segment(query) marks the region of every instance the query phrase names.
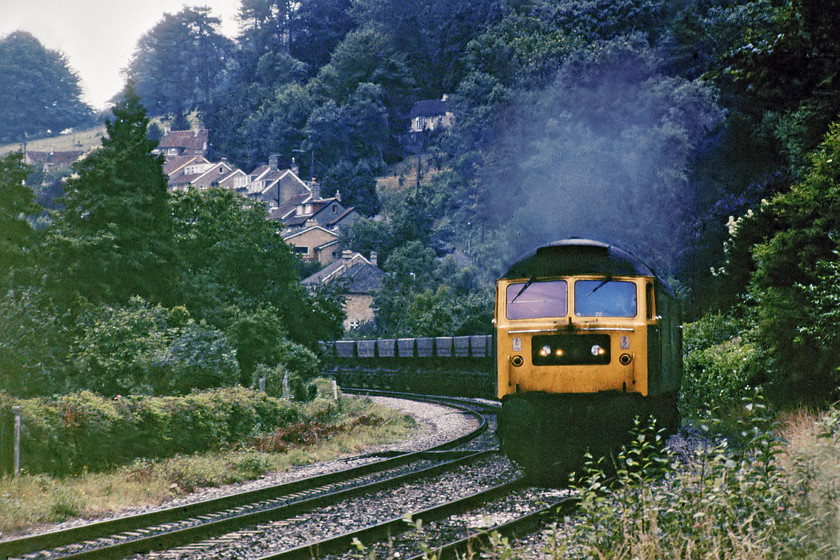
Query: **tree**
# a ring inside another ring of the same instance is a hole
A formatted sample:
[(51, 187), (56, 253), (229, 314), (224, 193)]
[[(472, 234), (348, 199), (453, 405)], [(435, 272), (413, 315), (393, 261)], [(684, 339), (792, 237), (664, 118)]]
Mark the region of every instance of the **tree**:
[(305, 147), (316, 150), (318, 159), (327, 168), (323, 174), (324, 194), (331, 194), (340, 189), (343, 198), (350, 205), (356, 206), (362, 214), (373, 215), (379, 209), (375, 188), (375, 174), (384, 168), (384, 153), (388, 148), (390, 135), (389, 122), (383, 98), (383, 89), (377, 85), (361, 83), (343, 106), (330, 100), (311, 113), (305, 129), (307, 137)]
[(75, 373), (71, 378), (71, 388), (92, 390), (107, 396), (122, 394), (155, 394), (160, 395), (185, 394), (191, 391), (233, 385), (239, 380), (239, 370), (234, 349), (223, 333), (205, 324), (195, 322), (183, 307), (167, 309), (158, 305), (152, 306), (141, 298), (133, 298), (123, 307), (99, 306), (89, 312), (83, 320), (82, 332), (73, 345), (71, 356)]
[(64, 208), (55, 214), (55, 223), (49, 234), (49, 259), (52, 270), (52, 288), (65, 301), (79, 295), (90, 301), (116, 304), (125, 303), (133, 296), (140, 296), (152, 302), (167, 302), (173, 299), (172, 287), (176, 268), (172, 243), (172, 219), (168, 204), (167, 180), (162, 170), (162, 158), (151, 153), (157, 142), (147, 139), (148, 119), (137, 95), (129, 87), (124, 99), (113, 108), (113, 120), (106, 120), (107, 137), (102, 139), (102, 148), (75, 164), (76, 174), (65, 183), (66, 192), (62, 200)]
[(233, 49), (233, 43), (215, 30), (221, 20), (210, 16), (210, 9), (206, 7), (185, 7), (175, 15), (168, 13), (149, 31), (140, 38), (131, 60), (124, 72), (151, 113), (155, 115), (183, 115), (206, 104), (213, 88), (217, 85), (220, 74), (225, 69)]
[(751, 258), (755, 266), (750, 281), (748, 301), (753, 304), (759, 331), (759, 341), (770, 357), (777, 395), (788, 398), (792, 395), (829, 402), (837, 397), (840, 356), (833, 334), (825, 328), (832, 320), (831, 302), (837, 295), (836, 262), (840, 244), (837, 234), (840, 229), (840, 196), (836, 187), (840, 181), (840, 124), (834, 123), (822, 143), (812, 155), (811, 166), (801, 183), (794, 185), (789, 192), (775, 196), (747, 221), (753, 227), (738, 227), (735, 237), (755, 237), (756, 231), (764, 233), (751, 247)]
[(92, 122), (93, 110), (81, 100), (81, 90), (78, 77), (70, 68), (66, 57), (59, 52), (46, 49), (31, 33), (16, 31), (0, 39), (0, 74), (3, 78), (3, 86), (0, 90), (0, 142), (24, 141), (29, 137), (58, 132), (66, 128), (82, 126)]
[[(185, 304), (192, 315), (228, 332), (236, 321), (245, 318), (246, 322), (263, 321), (266, 309), (270, 307), (277, 314), (279, 322), (291, 340), (314, 348), (318, 341), (340, 335), (342, 312), (333, 294), (310, 294), (301, 285), (296, 273), (297, 258), (281, 238), (279, 222), (267, 220), (264, 206), (260, 203), (225, 189), (209, 189), (205, 191), (190, 190), (174, 192), (171, 207), (175, 222), (175, 240), (181, 266), (180, 288)], [(242, 362), (245, 370), (260, 361)]]
[(755, 117), (756, 124), (761, 124), (761, 120), (773, 122), (772, 132), (781, 143), (789, 163), (797, 175), (809, 166), (809, 153), (816, 148), (840, 111), (840, 47), (834, 39), (840, 20), (840, 3), (836, 0), (792, 0), (784, 2), (759, 2), (760, 25), (754, 25), (751, 20), (742, 39), (725, 60), (728, 77), (734, 79), (735, 91), (745, 99), (744, 105)]
[(23, 164), (23, 153), (14, 152), (0, 159), (0, 286), (5, 287), (13, 278), (14, 274), (31, 268), (35, 260), (35, 253), (37, 234), (29, 221), (43, 210), (35, 201), (34, 191), (25, 184), (30, 169)]
[(267, 53), (290, 54), (291, 32), (291, 22), (294, 10), (293, 3), (288, 0), (241, 0), (238, 17), (242, 31), (238, 39), (240, 47), (240, 61), (246, 69), (253, 71), (258, 60)]
[[(671, 273), (681, 255), (684, 220), (694, 199), (688, 173), (697, 146), (722, 117), (714, 92), (708, 85), (663, 75), (661, 59), (639, 34), (588, 46), (567, 57), (553, 82), (543, 90), (519, 91), (516, 97), (506, 97), (496, 79), (480, 74), (473, 82), (475, 90), (489, 92), (500, 101), (487, 107), (488, 96), (461, 98), (464, 105), (475, 103), (473, 111), (468, 109), (459, 129), (479, 141), (465, 141), (466, 145), (487, 147), (478, 155), (477, 219), (486, 231), (504, 229), (515, 253), (524, 252), (540, 244), (569, 236), (591, 237), (615, 243), (644, 257), (663, 274)], [(492, 119), (477, 118), (470, 113), (490, 115)]]
[(351, 0), (306, 0), (299, 2), (295, 17), (291, 23), (291, 53), (294, 57), (310, 66), (313, 73), (329, 62), (332, 51), (354, 27), (354, 22), (350, 14), (351, 6)]
[(468, 43), (485, 29), (499, 21), (510, 9), (511, 3), (494, 0), (358, 0), (353, 4), (353, 15), (360, 29), (376, 29), (387, 38), (392, 48), (406, 56), (406, 64), (422, 92), (422, 98), (437, 97), (454, 89), (467, 71), (463, 63), (462, 55)]

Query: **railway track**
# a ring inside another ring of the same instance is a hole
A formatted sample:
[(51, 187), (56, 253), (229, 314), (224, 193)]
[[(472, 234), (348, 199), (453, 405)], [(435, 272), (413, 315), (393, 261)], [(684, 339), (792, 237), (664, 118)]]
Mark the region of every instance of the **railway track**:
[[(267, 488), (172, 508), (4, 542), (0, 542), (0, 558), (25, 558), (32, 560), (63, 558), (121, 558), (147, 555), (151, 558), (194, 558), (212, 556), (218, 558), (257, 558), (268, 549), (279, 550), (261, 558), (294, 558), (341, 551), (356, 539), (367, 543), (397, 533), (400, 527), (408, 528), (401, 514), (389, 519), (387, 512), (378, 514), (385, 522), (345, 522), (356, 528), (319, 539), (304, 536), (298, 544), (278, 544), (276, 538), (269, 537), (264, 545), (256, 541), (274, 532), (287, 533), (289, 527), (317, 520), (319, 515), (348, 508), (354, 500), (362, 504), (371, 499), (375, 502), (389, 499), (370, 496), (415, 492), (440, 476), (458, 481), (458, 469), (470, 469), (469, 465), (500, 462), (493, 448), (464, 449), (487, 431), (489, 414), (493, 411), (492, 405), (457, 399), (431, 397), (424, 400), (447, 405), (479, 419), (477, 428), (466, 434), (426, 450), (393, 454), (365, 465)], [(409, 512), (415, 517), (430, 520), (440, 518), (521, 490), (523, 482), (508, 472), (488, 477), (498, 484), (482, 483), (484, 487), (430, 508), (414, 508)], [(360, 505), (363, 511), (375, 507)]]

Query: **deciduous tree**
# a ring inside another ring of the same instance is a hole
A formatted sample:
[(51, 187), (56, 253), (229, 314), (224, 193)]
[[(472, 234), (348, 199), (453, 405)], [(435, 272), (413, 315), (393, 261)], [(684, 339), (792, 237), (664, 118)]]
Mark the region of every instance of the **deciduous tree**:
[(92, 109), (81, 100), (81, 90), (78, 77), (70, 67), (66, 58), (62, 53), (47, 49), (31, 34), (23, 31), (16, 31), (0, 39), (0, 74), (3, 84), (0, 88), (0, 142), (25, 141), (26, 137), (43, 135), (49, 132), (57, 133), (65, 128), (83, 126), (92, 122)]
[(226, 67), (233, 50), (233, 43), (215, 30), (221, 20), (210, 15), (210, 9), (206, 7), (185, 7), (175, 15), (167, 13), (158, 24), (141, 37), (125, 73), (151, 114), (156, 115), (172, 114), (182, 115), (205, 105), (222, 71)]

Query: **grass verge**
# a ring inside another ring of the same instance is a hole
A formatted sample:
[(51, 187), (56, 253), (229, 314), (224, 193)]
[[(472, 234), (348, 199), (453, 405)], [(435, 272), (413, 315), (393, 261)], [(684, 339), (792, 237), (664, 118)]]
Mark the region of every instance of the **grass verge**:
[(804, 412), (773, 419), (760, 402), (748, 402), (740, 439), (716, 437), (711, 429), (705, 444), (698, 445), (690, 457), (676, 458), (661, 447), (654, 430), (640, 431), (636, 440), (616, 459), (617, 483), (611, 483), (602, 469), (591, 463), (587, 479), (580, 485), (581, 503), (579, 514), (558, 521), (543, 533), (542, 549), (518, 548), (505, 539), (495, 539), (493, 551), (483, 557), (513, 560), (539, 558), (634, 560), (639, 559), (713, 559), (744, 560), (785, 559), (826, 560), (840, 557), (840, 407), (821, 413)]
[(377, 405), (368, 399), (342, 396), (340, 411), (326, 407), (323, 401), (303, 404), (304, 416), (313, 420), (284, 428), (271, 434), (241, 442), (229, 449), (180, 456), (159, 460), (143, 460), (106, 472), (84, 472), (76, 476), (56, 477), (41, 474), (0, 477), (0, 538), (14, 535), (43, 524), (59, 522), (78, 517), (96, 517), (133, 507), (159, 505), (174, 497), (202, 488), (253, 480), (269, 472), (287, 470), (291, 467), (333, 459), (362, 450), (367, 446), (395, 441), (407, 437), (413, 428), (412, 420), (389, 408)]

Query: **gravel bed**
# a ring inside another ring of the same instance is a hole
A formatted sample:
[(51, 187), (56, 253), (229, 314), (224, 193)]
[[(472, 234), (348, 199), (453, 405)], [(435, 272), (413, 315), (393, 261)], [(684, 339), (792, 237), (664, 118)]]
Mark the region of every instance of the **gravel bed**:
[(190, 560), (197, 559), (228, 560), (257, 558), (267, 554), (304, 545), (393, 518), (399, 518), (414, 511), (425, 509), (457, 498), (464, 497), (510, 480), (516, 475), (516, 470), (505, 457), (496, 456), (439, 476), (402, 485), (398, 488), (379, 491), (362, 497), (345, 500), (338, 504), (316, 509), (303, 515), (263, 525), (165, 552), (129, 557), (135, 560), (147, 559)]
[(79, 518), (60, 523), (41, 525), (13, 536), (2, 536), (0, 542), (13, 538), (72, 528), (112, 519), (175, 507), (276, 485), (359, 466), (379, 460), (374, 454), (389, 451), (417, 451), (443, 443), (477, 428), (477, 422), (472, 417), (440, 405), (382, 397), (370, 397), (373, 401), (400, 411), (414, 418), (417, 425), (415, 432), (407, 439), (388, 444), (372, 446), (364, 450), (362, 454), (304, 466), (294, 467), (288, 471), (267, 473), (259, 479), (225, 486), (199, 489), (192, 493), (174, 498), (158, 506), (132, 507), (101, 517), (86, 519)]
[[(569, 490), (540, 488), (523, 488), (468, 512), (437, 521), (423, 523), (419, 529), (413, 529), (394, 537), (387, 542), (377, 543), (366, 550), (366, 555), (372, 551), (375, 558), (404, 558), (418, 555), (423, 552), (421, 545), (429, 546), (433, 549), (446, 543), (467, 537), (476, 533), (514, 520), (537, 510), (547, 504), (556, 502), (570, 494)], [(345, 554), (324, 556), (324, 560), (358, 560), (358, 553), (349, 551)]]

